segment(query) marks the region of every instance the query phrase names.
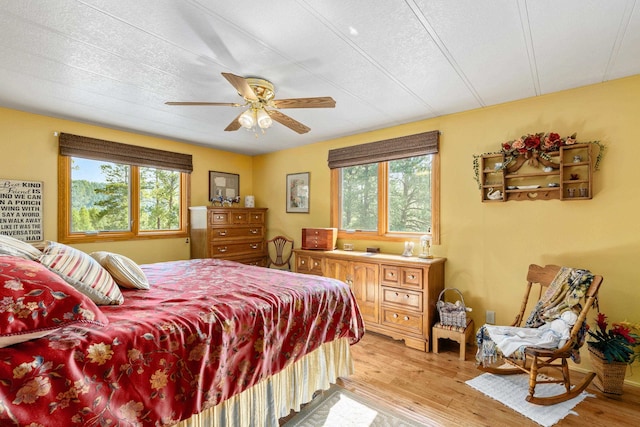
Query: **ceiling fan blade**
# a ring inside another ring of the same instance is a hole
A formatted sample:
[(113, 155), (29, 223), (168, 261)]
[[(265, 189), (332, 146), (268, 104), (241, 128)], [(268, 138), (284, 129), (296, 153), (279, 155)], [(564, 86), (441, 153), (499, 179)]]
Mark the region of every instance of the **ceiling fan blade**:
[(241, 126), (241, 125), (238, 119), (244, 112), (242, 112), (223, 130), (226, 131), (234, 131), (238, 130)]
[(311, 129), (308, 127), (288, 116), (278, 111), (272, 110), (267, 110), (265, 109), (272, 119), (291, 129), (300, 134), (308, 133)]
[(242, 96), (246, 99), (254, 101), (257, 101), (258, 99), (256, 95), (249, 85), (244, 77), (238, 76), (231, 73), (225, 73), (221, 73), (238, 92)]
[(243, 104), (233, 103), (210, 102), (209, 102), (165, 102), (166, 105), (189, 106), (226, 106), (239, 107)]
[(330, 97), (316, 97), (314, 98), (304, 98), (282, 99), (277, 99), (272, 101), (272, 105), (276, 108), (334, 108), (336, 104), (335, 100)]

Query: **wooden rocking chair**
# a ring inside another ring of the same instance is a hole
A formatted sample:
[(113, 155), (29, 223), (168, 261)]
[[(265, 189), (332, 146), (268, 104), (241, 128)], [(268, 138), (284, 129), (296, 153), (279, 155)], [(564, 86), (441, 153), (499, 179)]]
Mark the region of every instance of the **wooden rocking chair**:
[[(529, 393), (525, 400), (531, 403), (542, 405), (550, 405), (558, 403), (574, 398), (583, 392), (597, 374), (590, 372), (579, 385), (571, 385), (568, 362), (573, 350), (581, 344), (579, 334), (582, 325), (590, 309), (596, 300), (600, 286), (603, 280), (602, 276), (595, 275), (591, 284), (585, 295), (581, 310), (576, 321), (571, 330), (570, 337), (562, 347), (555, 349), (547, 349), (532, 347), (526, 347), (524, 353), (524, 360), (513, 357), (502, 357), (502, 361), (507, 362), (510, 367), (502, 368), (495, 365), (489, 366), (478, 365), (478, 369), (490, 373), (504, 375), (527, 373), (529, 377)], [(527, 306), (538, 301), (554, 279), (561, 268), (555, 265), (548, 265), (544, 267), (532, 264), (528, 271), (526, 292), (519, 312), (512, 326), (521, 327)], [(565, 392), (554, 396), (542, 397), (535, 396), (536, 385), (545, 383), (556, 383), (564, 385)], [(538, 378), (539, 371), (545, 368), (558, 369), (562, 375), (562, 379), (548, 378)], [(537, 299), (529, 300), (535, 283), (538, 290), (532, 294), (537, 294)]]

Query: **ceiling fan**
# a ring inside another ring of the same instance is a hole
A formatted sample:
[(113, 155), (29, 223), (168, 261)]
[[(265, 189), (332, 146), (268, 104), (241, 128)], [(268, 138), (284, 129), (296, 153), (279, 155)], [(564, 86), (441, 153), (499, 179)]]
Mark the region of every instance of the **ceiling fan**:
[(237, 116), (224, 130), (229, 131), (235, 131), (242, 127), (251, 130), (261, 129), (263, 131), (271, 126), (274, 120), (300, 134), (309, 132), (310, 128), (277, 110), (279, 109), (294, 108), (335, 108), (335, 100), (330, 97), (275, 99), (275, 89), (272, 83), (264, 79), (249, 77), (243, 77), (223, 72), (222, 74), (237, 91), (240, 96), (244, 99), (244, 103), (200, 102), (166, 102), (165, 105), (192, 106), (220, 106), (249, 107)]

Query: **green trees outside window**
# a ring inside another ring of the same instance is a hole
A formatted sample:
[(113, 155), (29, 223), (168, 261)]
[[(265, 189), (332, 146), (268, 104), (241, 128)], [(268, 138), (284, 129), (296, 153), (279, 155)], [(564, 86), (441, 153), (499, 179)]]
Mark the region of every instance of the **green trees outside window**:
[[(132, 174), (132, 169), (136, 166), (78, 158), (72, 158), (71, 175), (71, 233), (109, 232), (124, 232), (132, 230), (133, 221), (138, 220), (138, 231), (180, 230), (181, 214), (181, 172), (145, 167), (137, 167), (137, 174)], [(132, 209), (132, 202), (135, 198), (139, 203), (136, 210)], [(139, 213), (138, 218), (132, 218), (135, 210)], [(132, 176), (138, 176), (137, 180), (133, 183)]]
[[(345, 167), (340, 169), (340, 229), (370, 232), (378, 231), (379, 215), (386, 215), (385, 222), (388, 228), (382, 232), (413, 233), (424, 233), (430, 231), (432, 224), (432, 173), (433, 155), (425, 155), (384, 162)], [(387, 211), (381, 211), (379, 195), (384, 195)], [(382, 180), (386, 176), (386, 181)]]

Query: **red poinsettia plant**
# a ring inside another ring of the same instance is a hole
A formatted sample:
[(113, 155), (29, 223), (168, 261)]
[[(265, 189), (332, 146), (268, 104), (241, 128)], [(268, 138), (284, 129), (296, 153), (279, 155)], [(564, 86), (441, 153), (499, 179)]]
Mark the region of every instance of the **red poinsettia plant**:
[(621, 322), (613, 323), (611, 328), (607, 330), (608, 326), (607, 317), (604, 313), (599, 313), (596, 320), (597, 328), (595, 331), (589, 330), (588, 332), (592, 339), (586, 344), (602, 353), (608, 363), (619, 362), (630, 364), (640, 357), (639, 353), (635, 351), (636, 347), (640, 346), (640, 336), (638, 332), (639, 327), (628, 322)]

